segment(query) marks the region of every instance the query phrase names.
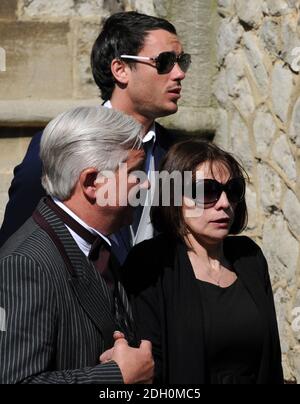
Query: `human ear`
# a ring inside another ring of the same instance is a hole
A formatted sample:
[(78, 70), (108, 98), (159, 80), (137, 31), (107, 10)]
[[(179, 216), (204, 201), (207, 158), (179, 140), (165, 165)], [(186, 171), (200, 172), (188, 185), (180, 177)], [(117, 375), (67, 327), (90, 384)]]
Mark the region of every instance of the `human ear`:
[(96, 198), (96, 181), (98, 174), (98, 170), (94, 168), (87, 168), (81, 172), (79, 179), (79, 183), (83, 194), (90, 200), (95, 200)]
[(127, 84), (128, 82), (129, 75), (128, 74), (130, 69), (128, 65), (121, 60), (119, 59), (113, 59), (112, 63), (111, 64), (111, 70), (116, 82), (120, 83), (121, 84)]

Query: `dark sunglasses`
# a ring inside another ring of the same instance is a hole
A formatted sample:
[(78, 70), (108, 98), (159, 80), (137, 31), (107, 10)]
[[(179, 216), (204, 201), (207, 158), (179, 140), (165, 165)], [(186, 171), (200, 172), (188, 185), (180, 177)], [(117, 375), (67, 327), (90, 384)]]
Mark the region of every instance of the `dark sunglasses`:
[(166, 51), (161, 53), (155, 57), (134, 56), (128, 55), (121, 55), (120, 58), (123, 59), (130, 59), (140, 61), (151, 61), (155, 62), (155, 66), (157, 70), (158, 74), (164, 74), (168, 73), (172, 70), (177, 62), (181, 70), (185, 73), (188, 69), (191, 63), (191, 55), (186, 53), (182, 53), (178, 57), (175, 52)]
[(199, 205), (204, 205), (204, 207), (210, 207), (215, 205), (220, 198), (222, 193), (225, 192), (229, 201), (232, 203), (239, 203), (244, 199), (246, 186), (245, 181), (243, 177), (231, 178), (227, 183), (223, 184), (213, 179), (208, 179), (200, 180), (194, 183), (193, 182), (192, 193), (193, 199), (196, 199), (196, 203)]

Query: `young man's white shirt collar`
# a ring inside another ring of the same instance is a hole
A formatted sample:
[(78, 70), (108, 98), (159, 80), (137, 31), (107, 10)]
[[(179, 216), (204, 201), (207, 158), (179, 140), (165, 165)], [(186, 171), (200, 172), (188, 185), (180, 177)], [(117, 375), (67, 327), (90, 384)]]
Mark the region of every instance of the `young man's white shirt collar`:
[[(104, 235), (95, 229), (89, 226), (83, 221), (73, 212), (64, 204), (62, 202), (55, 198), (53, 198), (53, 201), (62, 209), (81, 225), (90, 232), (94, 235), (102, 237), (106, 243), (107, 242), (111, 247), (111, 243), (109, 239)], [(86, 256), (88, 256), (91, 248), (91, 244), (89, 243), (81, 237), (69, 227), (66, 224), (66, 226), (77, 244), (80, 249), (85, 255)]]
[[(153, 122), (153, 123), (149, 130), (145, 135), (143, 138), (143, 143), (145, 143), (154, 139), (153, 141), (155, 144), (156, 139), (155, 124), (155, 122)], [(109, 108), (113, 108), (111, 103), (109, 99), (108, 102), (107, 100), (103, 105), (103, 106)]]

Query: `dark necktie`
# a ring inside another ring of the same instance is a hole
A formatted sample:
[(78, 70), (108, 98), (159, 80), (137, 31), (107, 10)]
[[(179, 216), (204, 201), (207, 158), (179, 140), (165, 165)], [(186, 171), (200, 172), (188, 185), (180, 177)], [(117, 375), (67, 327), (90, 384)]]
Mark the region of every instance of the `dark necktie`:
[(110, 269), (109, 263), (111, 254), (111, 248), (105, 240), (101, 236), (96, 236), (92, 244), (88, 258), (92, 261), (94, 266), (104, 279), (107, 284), (112, 290), (114, 286), (114, 280), (113, 275)]
[(57, 215), (63, 222), (79, 236), (89, 244), (91, 244), (91, 248), (88, 257), (93, 264), (95, 268), (101, 275), (110, 289), (113, 289), (114, 285), (114, 280), (113, 275), (110, 269), (109, 260), (110, 262), (111, 249), (107, 242), (100, 236), (93, 234), (79, 223), (65, 211), (56, 204), (51, 198), (47, 198), (46, 203)]

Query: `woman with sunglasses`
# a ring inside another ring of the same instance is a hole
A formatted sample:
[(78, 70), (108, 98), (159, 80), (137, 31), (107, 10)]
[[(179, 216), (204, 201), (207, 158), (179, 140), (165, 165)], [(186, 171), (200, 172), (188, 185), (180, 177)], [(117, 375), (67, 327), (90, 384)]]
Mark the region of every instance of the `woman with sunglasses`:
[[(280, 346), (272, 292), (266, 260), (260, 248), (246, 236), (234, 236), (245, 228), (247, 221), (247, 211), (245, 199), (245, 172), (238, 162), (230, 155), (213, 144), (197, 140), (188, 140), (172, 146), (163, 161), (161, 169), (169, 173), (179, 172), (182, 180), (187, 172), (193, 173), (191, 187), (183, 187), (178, 178), (171, 183), (170, 206), (152, 206), (152, 219), (156, 228), (161, 234), (134, 247), (125, 264), (124, 273), (124, 282), (132, 301), (139, 337), (152, 341), (157, 381), (170, 384), (279, 384), (283, 382)], [(175, 203), (175, 194), (179, 188), (182, 194), (182, 204)], [(164, 200), (162, 194), (168, 185), (163, 180), (160, 186), (160, 201)]]

